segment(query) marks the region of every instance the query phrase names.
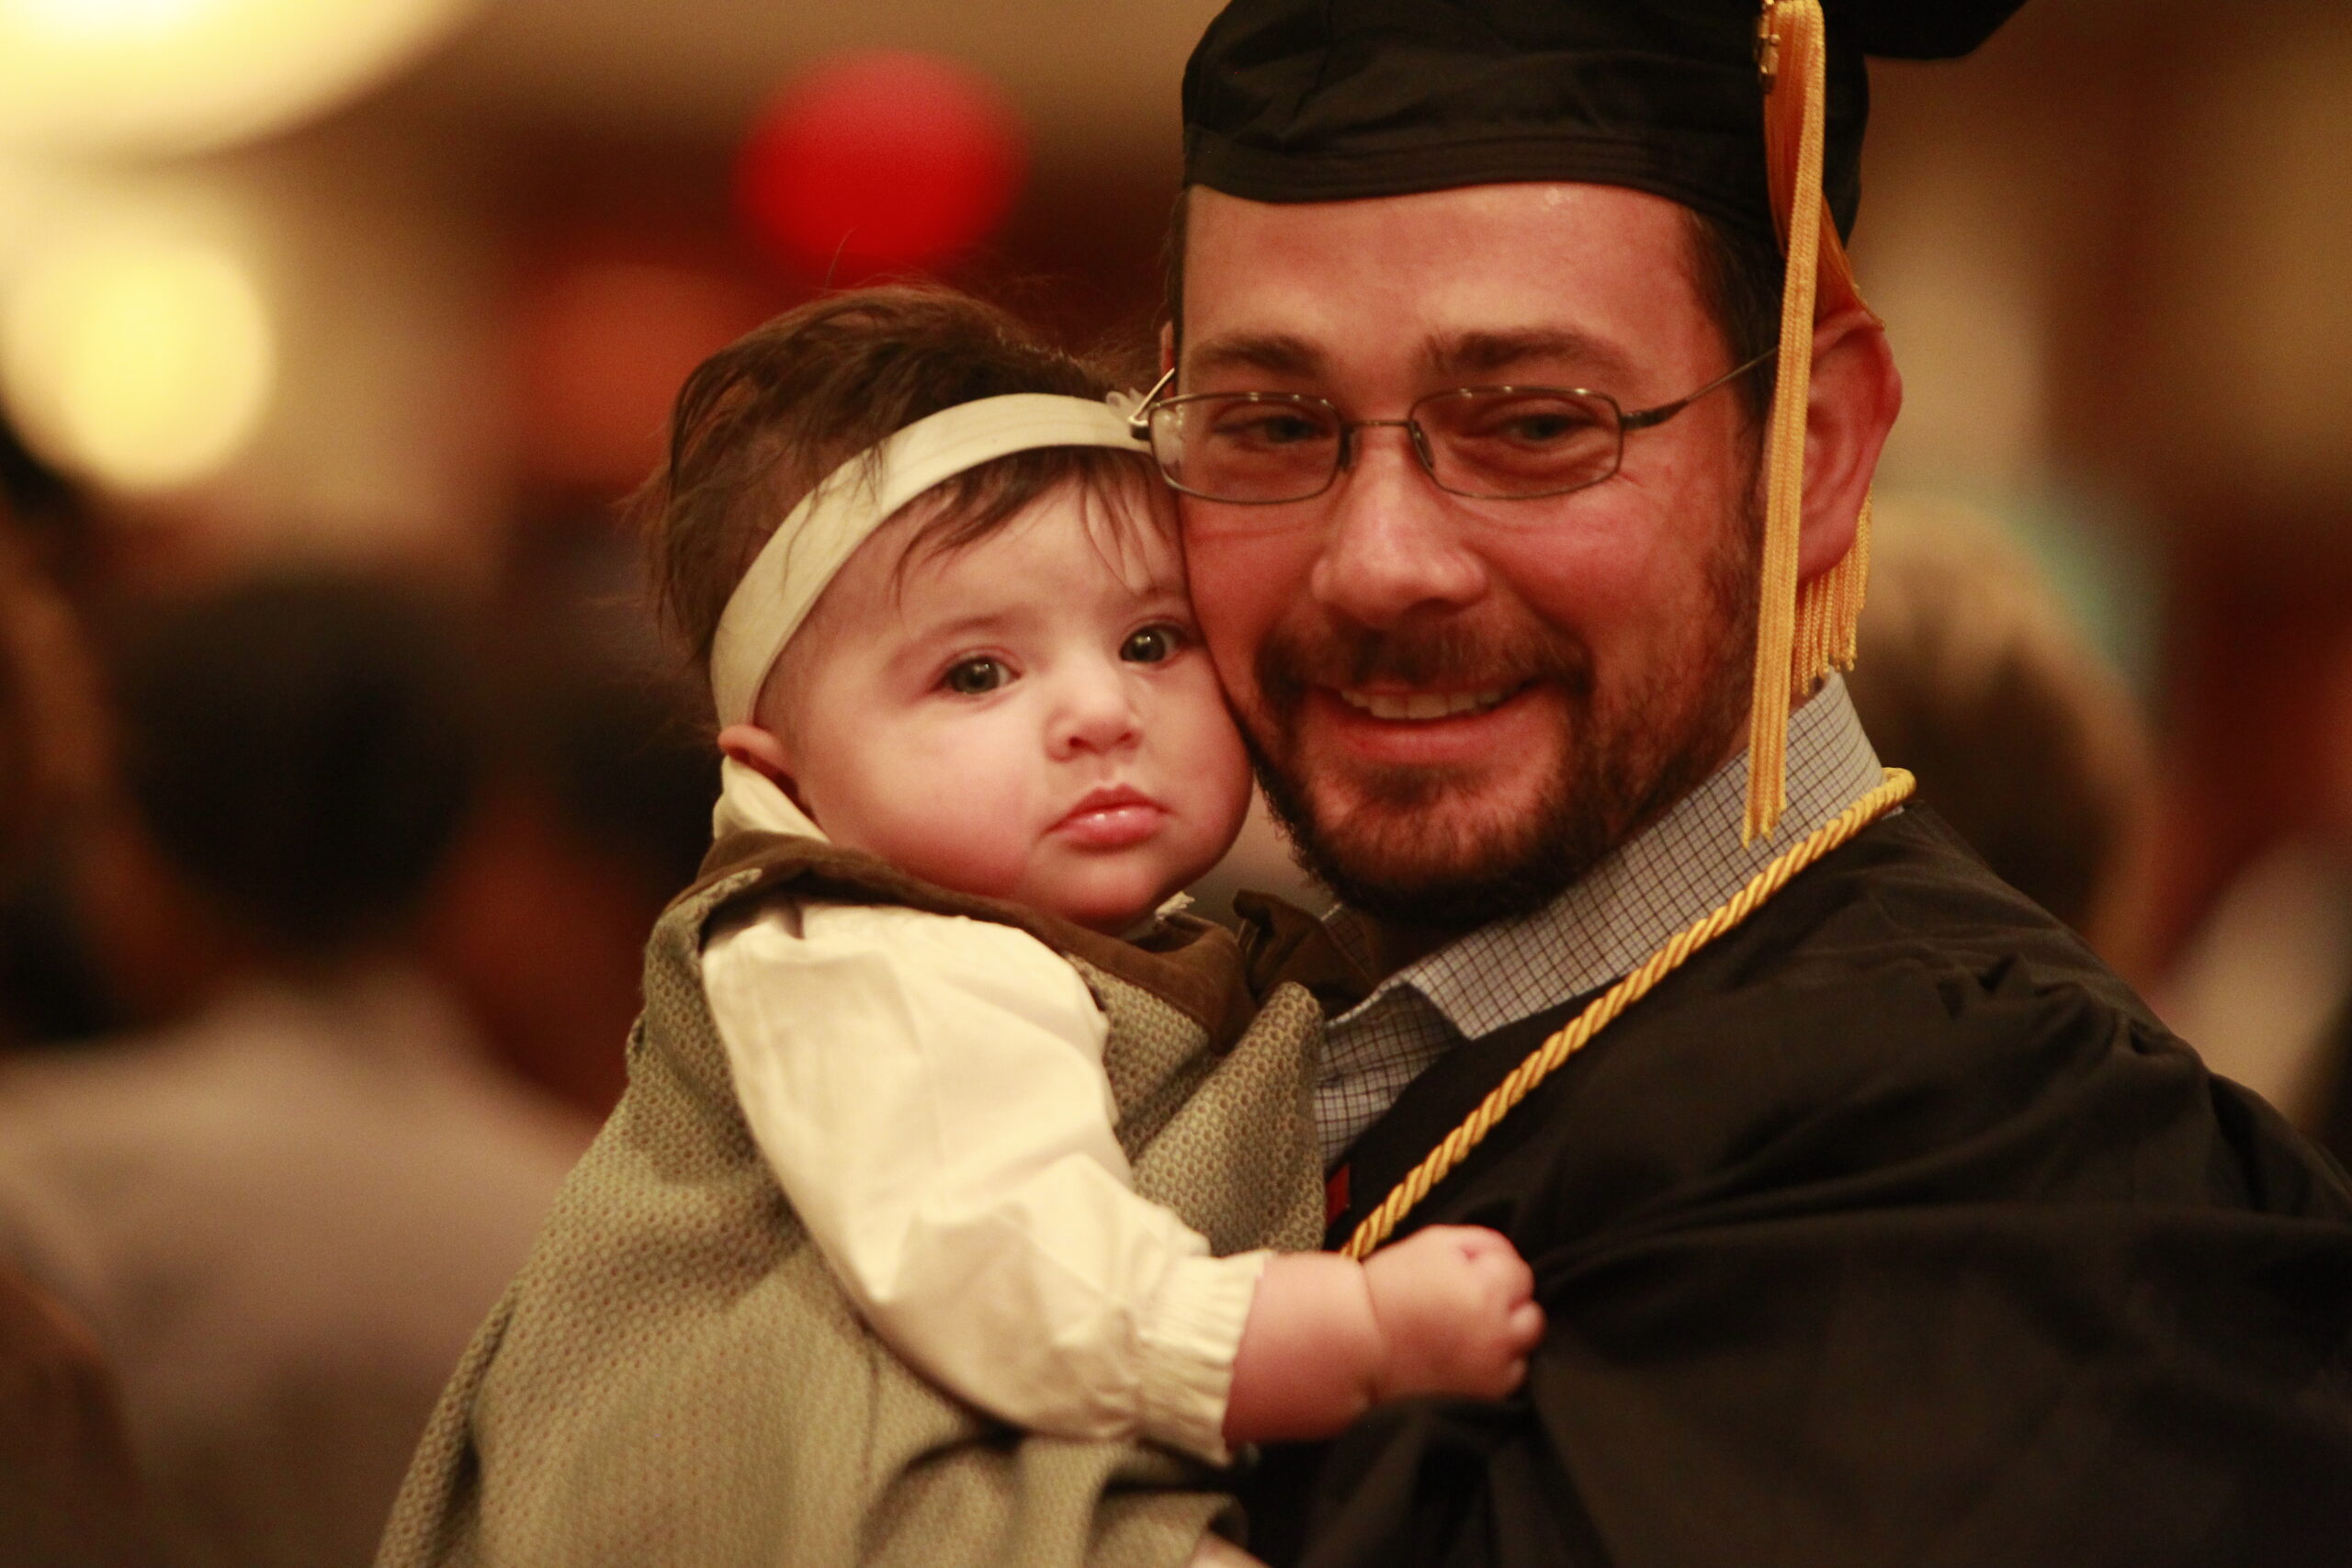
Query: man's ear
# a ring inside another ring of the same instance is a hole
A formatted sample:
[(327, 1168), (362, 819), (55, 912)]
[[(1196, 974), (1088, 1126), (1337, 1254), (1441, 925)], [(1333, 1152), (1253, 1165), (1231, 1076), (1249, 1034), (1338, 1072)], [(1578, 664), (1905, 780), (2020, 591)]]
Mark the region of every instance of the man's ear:
[(1173, 367), (1175, 349), (1174, 327), (1173, 322), (1162, 322), (1159, 334), (1159, 368), (1163, 374)]
[(1810, 581), (1837, 565), (1853, 546), (1859, 515), (1884, 445), (1902, 404), (1903, 388), (1883, 326), (1865, 310), (1854, 306), (1823, 318), (1815, 327), (1807, 421), (1804, 492), (1799, 566), (1800, 581)]
[(740, 723), (722, 728), (716, 739), (724, 755), (757, 772), (774, 783), (803, 811), (808, 809), (798, 790), (788, 749), (782, 739), (773, 731), (754, 724)]

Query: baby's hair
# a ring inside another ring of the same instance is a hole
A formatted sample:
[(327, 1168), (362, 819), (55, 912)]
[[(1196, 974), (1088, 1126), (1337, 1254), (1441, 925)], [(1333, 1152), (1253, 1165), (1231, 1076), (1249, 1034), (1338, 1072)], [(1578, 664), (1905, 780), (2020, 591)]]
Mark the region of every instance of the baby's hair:
[[(1102, 367), (1042, 344), (1002, 310), (940, 287), (894, 286), (837, 294), (779, 316), (704, 361), (684, 383), (673, 412), (668, 458), (628, 500), (628, 515), (646, 538), (653, 588), (662, 617), (707, 677), (713, 638), (729, 597), (775, 529), (810, 490), (841, 465), (910, 424), (954, 405), (1013, 393), (1050, 393), (1099, 400), (1114, 385)], [(1074, 480), (1101, 494), (1136, 482), (1143, 468), (1136, 458), (1109, 448), (1059, 447), (1017, 452), (967, 470), (937, 488), (943, 503), (917, 538), (929, 548), (956, 548), (985, 537), (1045, 494)]]

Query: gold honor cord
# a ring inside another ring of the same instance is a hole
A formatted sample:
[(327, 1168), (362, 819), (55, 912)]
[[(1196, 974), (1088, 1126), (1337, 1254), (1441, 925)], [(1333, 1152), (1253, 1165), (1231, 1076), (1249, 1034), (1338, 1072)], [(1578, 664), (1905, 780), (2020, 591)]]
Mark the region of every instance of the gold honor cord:
[(1438, 1183), (1453, 1171), (1486, 1135), (1566, 1061), (1700, 949), (1739, 924), (1803, 871), (1847, 842), (1914, 794), (1915, 781), (1907, 772), (1888, 768), (1883, 784), (1770, 863), (1730, 900), (1681, 931), (1528, 1055), (1434, 1151), (1385, 1197), (1379, 1208), (1361, 1223), (1342, 1250), (1346, 1256), (1361, 1260), (1376, 1249)]

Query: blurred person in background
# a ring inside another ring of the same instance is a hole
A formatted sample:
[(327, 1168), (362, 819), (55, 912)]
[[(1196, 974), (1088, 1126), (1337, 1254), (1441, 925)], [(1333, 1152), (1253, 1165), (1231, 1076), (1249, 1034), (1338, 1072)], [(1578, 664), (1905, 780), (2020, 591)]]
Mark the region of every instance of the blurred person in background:
[(1860, 622), (1859, 663), (1845, 679), (1856, 709), (1882, 759), (1916, 774), (1918, 801), (1939, 812), (2001, 877), (2083, 935), (2123, 975), (2141, 978), (2145, 969), (2144, 896), (2154, 798), (2152, 747), (2130, 691), (2075, 624), (2025, 549), (1989, 518), (1954, 503), (1895, 498), (1875, 508), (1870, 590)]
[[(0, 1257), (0, 1568), (112, 1568), (148, 1561), (139, 1531), (137, 1492), (116, 1383), (90, 1329), (51, 1295)], [(96, 750), (96, 714), (82, 648), (66, 607), (12, 536), (0, 539), (0, 892), (15, 889), (31, 847), (88, 784)]]
[(2169, 977), (2166, 1012), (2205, 1030), (2215, 1067), (2256, 1086), (2343, 1162), (2352, 1168), (2352, 621), (2346, 622), (2328, 658), (2304, 754), (2313, 783), (2311, 814), (2250, 863), (2223, 892)]
[(2302, 755), (2310, 774), (2307, 806), (2223, 887), (2172, 967), (2156, 999), (2167, 1021), (2195, 1040), (2213, 1069), (2251, 1087), (2352, 1164), (2352, 621), (2346, 622), (2324, 662)]
[(424, 908), (420, 933), (430, 962), (470, 1011), (492, 1051), (513, 1071), (588, 1120), (601, 1121), (617, 1099), (625, 1078), (624, 1048), (639, 1008), (642, 946), (662, 908), (694, 880), (710, 836), (716, 779), (687, 715), (699, 716), (702, 698), (685, 684), (658, 638), (638, 576), (635, 551), (610, 533), (581, 528), (537, 541), (517, 563), (490, 620), (481, 662), (489, 750), (478, 801)]
[[(2333, 853), (2332, 863), (2340, 906), (2352, 924), (2352, 626), (2348, 630), (2336, 661), (2318, 754), (2326, 775), (2327, 826)], [(2352, 1168), (2352, 952), (2338, 968), (2335, 1008), (2319, 1036), (2315, 1055), (2316, 1103), (2311, 1122), (2321, 1142), (2347, 1168)]]
[(0, 412), (0, 513), (25, 609), (22, 624), (47, 649), (40, 665), (60, 698), (84, 710), (74, 719), (46, 728), (61, 785), (37, 820), (23, 824), (6, 885), (0, 887), (0, 1043), (47, 1044), (91, 1038), (128, 1021), (106, 987), (72, 915), (69, 860), (76, 827), (106, 767), (98, 707), (78, 626), (99, 623), (101, 540), (90, 507), (75, 486), (26, 446), (4, 414)]
[(121, 788), (85, 836), (77, 898), (113, 982), (143, 1015), (177, 1021), (68, 1054), (18, 1057), (0, 1076), (0, 1247), (88, 1321), (121, 1377), (127, 1419), (166, 1562), (251, 1568), (366, 1562), (423, 1420), (464, 1344), (503, 1285), (583, 1140), (580, 1122), (500, 1070), (417, 957), (414, 923), (473, 796), (481, 751), (467, 671), (449, 622), (425, 603), (385, 586), (315, 576), (236, 585), (156, 614), (118, 662)]

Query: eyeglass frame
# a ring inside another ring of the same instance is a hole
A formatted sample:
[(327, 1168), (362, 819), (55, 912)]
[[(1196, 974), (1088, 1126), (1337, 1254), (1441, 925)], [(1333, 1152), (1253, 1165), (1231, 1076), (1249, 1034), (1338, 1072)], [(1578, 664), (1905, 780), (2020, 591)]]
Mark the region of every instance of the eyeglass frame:
[[(1776, 359), (1780, 350), (1776, 346), (1729, 370), (1680, 399), (1628, 413), (1614, 395), (1589, 389), (1511, 384), (1446, 389), (1417, 399), (1401, 419), (1348, 420), (1331, 400), (1316, 394), (1265, 392), (1209, 392), (1161, 395), (1178, 373), (1174, 365), (1165, 371), (1127, 417), (1131, 434), (1153, 447), (1154, 461), (1171, 490), (1218, 504), (1262, 506), (1294, 504), (1325, 495), (1353, 463), (1354, 432), (1367, 428), (1394, 427), (1407, 430), (1415, 457), (1432, 484), (1443, 491), (1471, 499), (1508, 501), (1544, 499), (1571, 493), (1602, 483), (1621, 471), (1626, 434), (1661, 425), (1702, 399)], [(1561, 488), (1507, 495), (1462, 491), (1439, 479), (1428, 434), (1415, 416), (1423, 405), (1444, 399), (1489, 394), (1543, 394), (1596, 400), (1608, 404), (1616, 414), (1615, 457), (1605, 473)], [(1170, 474), (1152, 440), (1152, 418), (1159, 409), (1217, 399), (1255, 403), (1317, 405), (1329, 410), (1339, 429), (1339, 448), (1326, 479), (1316, 490), (1295, 496), (1254, 501), (1234, 500), (1192, 490)]]

